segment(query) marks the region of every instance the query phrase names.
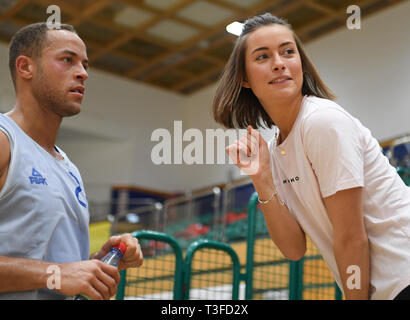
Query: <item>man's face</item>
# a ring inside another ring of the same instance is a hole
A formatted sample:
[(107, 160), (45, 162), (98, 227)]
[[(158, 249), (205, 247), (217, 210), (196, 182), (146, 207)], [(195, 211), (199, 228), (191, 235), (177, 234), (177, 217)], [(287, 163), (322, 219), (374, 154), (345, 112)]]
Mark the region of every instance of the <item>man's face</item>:
[(50, 110), (62, 117), (72, 116), (79, 113), (81, 109), (81, 104), (85, 90), (84, 82), (88, 77), (87, 69), (88, 65), (88, 61), (85, 44), (75, 33), (67, 30), (49, 30), (47, 33), (47, 38), (40, 57), (36, 60), (36, 72), (32, 79), (32, 83), (33, 93), (41, 106)]

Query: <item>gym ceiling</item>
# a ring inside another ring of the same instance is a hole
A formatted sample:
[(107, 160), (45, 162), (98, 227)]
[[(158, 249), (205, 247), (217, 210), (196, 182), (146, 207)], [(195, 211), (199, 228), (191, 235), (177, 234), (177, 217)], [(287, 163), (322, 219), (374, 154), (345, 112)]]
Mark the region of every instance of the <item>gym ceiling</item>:
[(61, 9), (61, 22), (73, 25), (87, 46), (91, 68), (101, 69), (116, 75), (182, 94), (188, 95), (217, 81), (233, 47), (236, 37), (226, 31), (226, 26), (235, 21), (243, 22), (246, 18), (266, 12), (285, 18), (293, 26), (296, 33), (305, 44), (326, 34), (346, 26), (346, 21), (349, 15), (346, 10), (349, 5), (354, 4), (359, 6), (362, 20), (375, 13), (407, 0), (241, 0), (46, 0), (0, 0), (0, 41), (8, 43), (14, 33), (23, 26), (34, 22), (48, 21), (47, 7), (55, 4)]

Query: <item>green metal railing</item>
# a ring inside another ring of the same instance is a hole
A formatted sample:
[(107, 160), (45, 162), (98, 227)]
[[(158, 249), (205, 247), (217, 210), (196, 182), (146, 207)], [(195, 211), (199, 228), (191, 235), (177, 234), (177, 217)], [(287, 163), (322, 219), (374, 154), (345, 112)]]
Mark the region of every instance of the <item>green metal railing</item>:
[(406, 167), (397, 167), (396, 169), (398, 174), (399, 174), (402, 179), (407, 186), (410, 186), (410, 168)]
[[(182, 299), (183, 272), (184, 268), (182, 249), (174, 238), (164, 233), (152, 231), (143, 230), (134, 232), (132, 235), (139, 240), (140, 245), (148, 255), (144, 257), (144, 261), (143, 266), (137, 269), (132, 269), (128, 272), (124, 270), (120, 272), (121, 280), (117, 292), (116, 299), (122, 300), (127, 296), (138, 296), (142, 299), (173, 299), (178, 300)], [(164, 292), (168, 294), (163, 295)]]
[[(136, 231), (132, 235), (138, 239), (144, 254), (144, 263), (142, 267), (128, 271), (121, 271), (121, 279), (116, 298), (121, 299), (129, 298), (146, 299), (173, 299), (177, 300), (186, 299), (217, 300), (233, 299), (288, 299), (292, 300), (313, 299), (342, 299), (342, 295), (324, 261), (309, 239), (307, 243), (307, 252), (304, 258), (298, 261), (290, 261), (285, 258), (271, 240), (265, 225), (263, 214), (258, 208), (257, 194), (255, 192), (250, 198), (248, 204), (248, 214), (246, 228), (246, 252), (240, 252), (242, 259), (242, 266), (238, 254), (232, 247), (238, 248), (238, 243), (229, 244), (207, 239), (200, 239), (190, 244), (185, 253), (185, 260), (181, 246), (175, 238), (164, 233), (151, 231)], [(244, 288), (244, 296), (240, 296), (241, 283)]]
[[(247, 268), (247, 278), (246, 299), (283, 299), (295, 300), (314, 299), (338, 300), (342, 299), (342, 294), (323, 259), (311, 241), (307, 238), (307, 253), (303, 258), (297, 261), (290, 261), (285, 258), (271, 240), (265, 224), (262, 212), (258, 208), (258, 197), (256, 192), (250, 197), (248, 208)], [(255, 281), (260, 278), (262, 281)]]
[[(185, 279), (186, 289), (184, 299), (189, 300), (207, 298), (208, 293), (213, 294), (212, 298), (222, 300), (230, 299), (234, 300), (238, 300), (239, 296), (240, 266), (239, 259), (236, 253), (228, 244), (204, 239), (191, 244), (188, 249), (186, 255), (186, 266)], [(190, 295), (193, 280), (197, 280), (195, 286), (201, 290), (205, 290), (205, 294), (200, 292), (197, 296)]]

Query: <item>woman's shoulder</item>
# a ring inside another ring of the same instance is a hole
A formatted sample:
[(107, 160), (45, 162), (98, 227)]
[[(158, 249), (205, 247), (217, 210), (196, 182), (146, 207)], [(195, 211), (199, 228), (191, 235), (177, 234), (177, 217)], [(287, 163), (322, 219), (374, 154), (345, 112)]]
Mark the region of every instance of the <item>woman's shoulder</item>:
[(306, 104), (310, 112), (318, 111), (322, 111), (327, 109), (344, 110), (338, 103), (332, 100), (315, 96), (310, 95), (305, 97), (306, 101)]
[(353, 117), (340, 105), (336, 102), (332, 100), (318, 97), (314, 96), (306, 96), (306, 106), (304, 114), (304, 119), (307, 120), (325, 120), (329, 117), (334, 118), (334, 117), (339, 118), (346, 118), (353, 119)]
[(304, 111), (302, 122), (302, 127), (305, 129), (313, 128), (322, 129), (329, 128), (340, 125), (345, 127), (352, 126), (356, 126), (356, 119), (341, 106), (337, 102), (327, 99), (321, 98), (314, 96), (308, 96), (306, 99), (306, 105)]

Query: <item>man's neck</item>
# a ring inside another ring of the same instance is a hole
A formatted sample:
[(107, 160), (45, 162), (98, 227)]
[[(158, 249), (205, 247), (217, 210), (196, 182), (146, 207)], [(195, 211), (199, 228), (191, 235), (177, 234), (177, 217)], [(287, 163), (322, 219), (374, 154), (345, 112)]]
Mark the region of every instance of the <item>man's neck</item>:
[(60, 158), (61, 156), (55, 149), (55, 144), (57, 137), (58, 131), (62, 121), (61, 117), (33, 103), (29, 104), (17, 99), (16, 105), (14, 107), (7, 115), (14, 120), (19, 127), (31, 138), (54, 157)]

